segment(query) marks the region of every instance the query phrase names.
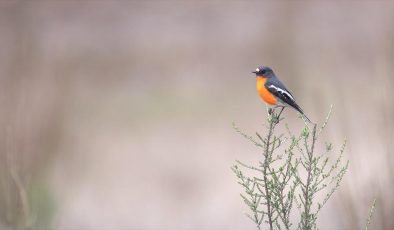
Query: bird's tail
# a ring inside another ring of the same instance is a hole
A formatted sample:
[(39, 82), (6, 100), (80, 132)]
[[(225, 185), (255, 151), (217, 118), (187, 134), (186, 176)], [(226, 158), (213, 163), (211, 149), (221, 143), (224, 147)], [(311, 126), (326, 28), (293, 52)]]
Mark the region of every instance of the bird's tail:
[(296, 104), (295, 104), (294, 108), (306, 119), (309, 123), (313, 124), (313, 122), (308, 118), (300, 107)]

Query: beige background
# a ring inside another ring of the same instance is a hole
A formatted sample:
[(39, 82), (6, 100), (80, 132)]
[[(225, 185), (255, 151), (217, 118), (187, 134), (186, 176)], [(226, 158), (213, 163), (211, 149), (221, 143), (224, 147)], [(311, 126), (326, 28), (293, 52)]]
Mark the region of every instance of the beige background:
[[(233, 120), (246, 132), (264, 131), (265, 108), (256, 95), (252, 71), (260, 64), (271, 66), (296, 97), (299, 103), (312, 120), (322, 123), (331, 103), (335, 112), (320, 146), (327, 140), (336, 144), (336, 151), (345, 137), (349, 140), (345, 158), (350, 159), (350, 168), (339, 190), (321, 213), (319, 223), (322, 229), (361, 229), (365, 223), (370, 203), (377, 196), (378, 204), (371, 229), (392, 229), (394, 174), (393, 146), (394, 138), (394, 75), (394, 4), (389, 1), (316, 3), (312, 2), (238, 1), (59, 1), (1, 1), (0, 6), (0, 104), (1, 108), (0, 155), (0, 228), (9, 229), (23, 219), (23, 202), (15, 178), (20, 179), (30, 204), (28, 214), (31, 220), (43, 228), (58, 229), (254, 229), (253, 225), (243, 214), (247, 209), (238, 195), (241, 189), (230, 169), (236, 159), (252, 162), (259, 160), (258, 150), (231, 129)], [(285, 110), (286, 121), (293, 130), (300, 130), (302, 126), (294, 111)]]

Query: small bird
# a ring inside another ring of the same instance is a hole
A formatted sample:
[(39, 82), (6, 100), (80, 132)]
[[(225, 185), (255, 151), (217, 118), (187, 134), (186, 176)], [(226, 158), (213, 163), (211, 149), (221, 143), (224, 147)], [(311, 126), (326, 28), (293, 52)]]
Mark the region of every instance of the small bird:
[(285, 108), (283, 107), (289, 106), (301, 113), (309, 123), (312, 123), (310, 119), (306, 116), (301, 108), (297, 104), (293, 96), (286, 88), (281, 81), (277, 78), (275, 74), (271, 68), (264, 66), (261, 66), (251, 73), (256, 73), (256, 85), (257, 91), (261, 99), (268, 104), (276, 107), (280, 107)]

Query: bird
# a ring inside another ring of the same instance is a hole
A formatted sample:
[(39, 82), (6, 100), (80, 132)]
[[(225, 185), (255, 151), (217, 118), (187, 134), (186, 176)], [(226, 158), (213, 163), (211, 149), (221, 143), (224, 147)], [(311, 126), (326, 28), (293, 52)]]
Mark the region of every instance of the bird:
[(269, 105), (274, 106), (274, 108), (280, 107), (284, 108), (289, 106), (297, 111), (310, 123), (312, 123), (310, 119), (308, 118), (300, 107), (296, 102), (292, 94), (286, 88), (282, 82), (278, 79), (273, 71), (270, 67), (265, 66), (261, 66), (251, 73), (253, 73), (256, 75), (256, 87), (258, 94), (263, 101)]

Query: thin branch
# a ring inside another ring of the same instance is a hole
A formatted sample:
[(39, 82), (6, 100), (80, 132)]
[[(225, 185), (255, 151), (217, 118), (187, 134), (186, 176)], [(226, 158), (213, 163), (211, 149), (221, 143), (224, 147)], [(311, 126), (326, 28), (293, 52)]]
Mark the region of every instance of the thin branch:
[(312, 145), (310, 150), (308, 150), (307, 140), (307, 136), (305, 134), (305, 145), (308, 156), (307, 163), (308, 163), (307, 174), (308, 174), (304, 196), (305, 201), (304, 210), (304, 214), (305, 216), (303, 225), (305, 229), (311, 229), (310, 222), (310, 214), (311, 202), (310, 188), (311, 190), (310, 185), (312, 178), (312, 165), (314, 148), (316, 140), (316, 125), (314, 125), (312, 135)]
[(367, 222), (364, 229), (367, 230), (368, 230), (372, 220), (372, 217), (375, 211), (376, 207), (376, 201), (377, 199), (375, 198), (371, 207), (369, 211), (369, 213), (368, 217)]
[(327, 125), (332, 113), (333, 106), (331, 103), (329, 111), (326, 117), (324, 122), (319, 131), (317, 136), (320, 136), (321, 132), (325, 129), (326, 125)]

